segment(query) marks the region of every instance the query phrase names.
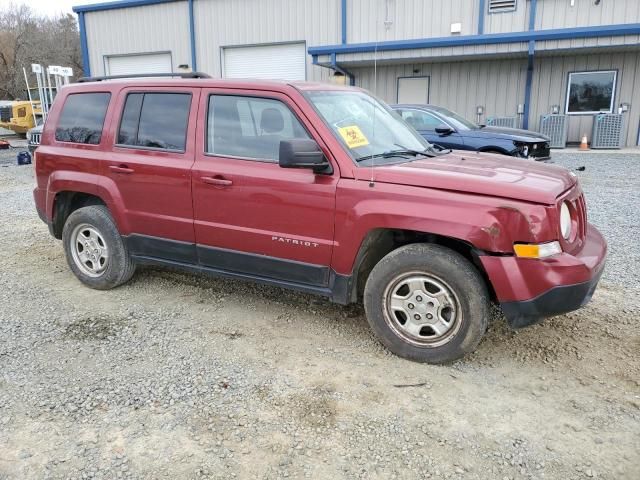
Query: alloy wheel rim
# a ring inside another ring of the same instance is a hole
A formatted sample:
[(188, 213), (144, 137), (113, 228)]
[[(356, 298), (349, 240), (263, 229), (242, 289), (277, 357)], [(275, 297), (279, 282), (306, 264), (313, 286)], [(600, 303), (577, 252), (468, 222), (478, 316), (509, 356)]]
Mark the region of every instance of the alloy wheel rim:
[(424, 272), (408, 272), (395, 277), (388, 285), (383, 295), (384, 313), (385, 320), (394, 333), (408, 343), (422, 347), (436, 347), (448, 343), (457, 333), (462, 322), (462, 312), (458, 297), (453, 289), (443, 280), (431, 274)]
[(102, 275), (108, 267), (109, 255), (109, 250), (103, 236), (95, 226), (85, 223), (75, 227), (70, 237), (72, 257), (76, 265), (84, 274), (94, 278)]

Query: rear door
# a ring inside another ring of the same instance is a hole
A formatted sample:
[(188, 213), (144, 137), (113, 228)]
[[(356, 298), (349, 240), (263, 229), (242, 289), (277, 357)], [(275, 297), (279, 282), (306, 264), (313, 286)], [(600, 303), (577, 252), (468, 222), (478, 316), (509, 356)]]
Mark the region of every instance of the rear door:
[(422, 110), (407, 108), (403, 108), (398, 111), (403, 118), (410, 124), (425, 138), (431, 143), (439, 145), (446, 148), (457, 149), (465, 149), (464, 141), (461, 135), (454, 129), (453, 133), (445, 135), (438, 134), (435, 129), (441, 126), (451, 126), (438, 117)]
[(191, 194), (191, 171), (194, 161), (196, 118), (199, 99), (199, 89), (189, 88), (132, 88), (121, 90), (118, 99), (117, 111), (121, 112), (111, 129), (113, 148), (105, 163), (105, 179), (113, 185), (119, 194), (126, 220), (132, 253), (136, 254), (187, 262), (195, 261), (193, 210)]
[[(199, 259), (204, 266), (264, 278), (314, 286), (324, 286), (328, 284), (334, 232), (335, 195), (339, 172), (325, 145), (297, 106), (285, 95), (275, 92), (238, 91), (203, 89), (200, 110), (201, 123), (198, 128), (198, 150), (193, 171), (193, 185), (195, 230)], [(283, 169), (278, 164), (279, 141), (294, 138), (314, 138), (334, 165), (332, 175), (315, 174), (311, 169)]]

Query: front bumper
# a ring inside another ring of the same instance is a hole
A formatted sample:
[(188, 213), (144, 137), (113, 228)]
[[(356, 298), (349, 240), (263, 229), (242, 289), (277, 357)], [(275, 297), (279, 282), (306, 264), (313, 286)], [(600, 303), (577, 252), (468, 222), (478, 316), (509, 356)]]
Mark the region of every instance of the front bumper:
[(494, 289), (498, 301), (503, 311), (511, 328), (521, 328), (538, 322), (547, 317), (561, 314), (578, 309), (587, 303), (592, 297), (605, 266), (607, 250), (606, 242), (598, 230), (593, 225), (588, 225), (584, 244), (580, 251), (573, 255), (563, 253), (543, 260), (519, 258), (514, 256), (482, 256), (481, 260)]
[(547, 317), (558, 315), (579, 309), (590, 301), (596, 288), (603, 270), (603, 268), (595, 277), (588, 281), (580, 284), (558, 286), (553, 288), (533, 299), (521, 301), (505, 302), (500, 304), (504, 314), (511, 328), (517, 329), (537, 323)]

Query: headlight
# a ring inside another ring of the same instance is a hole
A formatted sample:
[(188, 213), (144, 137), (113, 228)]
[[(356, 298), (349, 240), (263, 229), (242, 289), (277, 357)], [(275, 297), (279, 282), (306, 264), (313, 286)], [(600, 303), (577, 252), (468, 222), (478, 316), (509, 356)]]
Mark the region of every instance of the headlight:
[(524, 143), (514, 141), (513, 143), (517, 149), (518, 155), (519, 156), (523, 158), (528, 158), (530, 151), (530, 149), (528, 145)]
[(30, 142), (31, 140), (31, 132), (29, 131), (27, 131), (26, 136), (27, 141)]
[(567, 202), (563, 202), (560, 209), (560, 227), (561, 233), (564, 239), (568, 240), (571, 236), (572, 231), (572, 221), (570, 211)]

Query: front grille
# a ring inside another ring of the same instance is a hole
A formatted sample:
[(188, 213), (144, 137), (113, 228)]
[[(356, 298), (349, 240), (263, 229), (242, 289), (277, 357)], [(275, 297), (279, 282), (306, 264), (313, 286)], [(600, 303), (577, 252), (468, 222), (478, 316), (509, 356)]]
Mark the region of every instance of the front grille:
[(40, 145), (41, 138), (41, 134), (39, 133), (32, 133), (30, 139), (29, 144), (34, 145)]

